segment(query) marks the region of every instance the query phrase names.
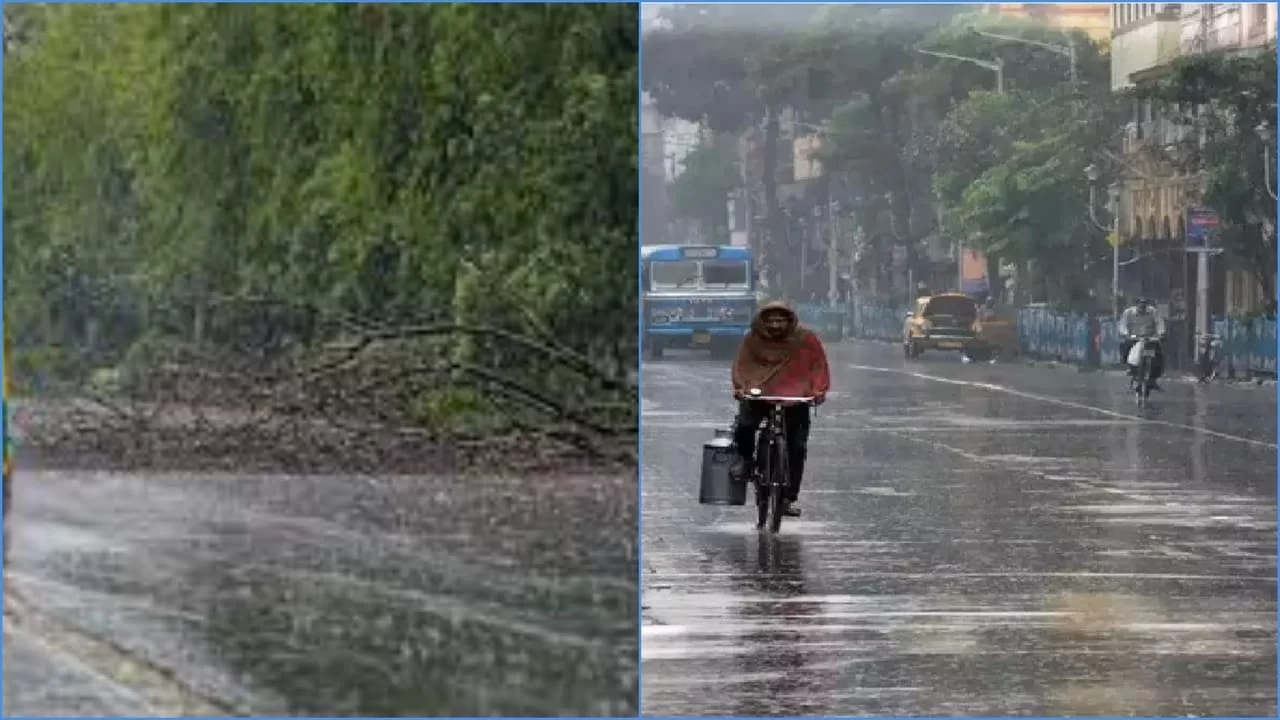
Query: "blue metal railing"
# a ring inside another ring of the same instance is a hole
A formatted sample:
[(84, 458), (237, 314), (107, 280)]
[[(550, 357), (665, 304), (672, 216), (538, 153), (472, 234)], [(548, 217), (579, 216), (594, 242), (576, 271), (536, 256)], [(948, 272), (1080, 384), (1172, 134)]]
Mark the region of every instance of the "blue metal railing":
[[(1015, 314), (1019, 352), (1031, 357), (1081, 364), (1097, 361), (1104, 367), (1122, 364), (1119, 354), (1120, 341), (1113, 318), (1093, 318), (1088, 314), (1058, 312), (1043, 308), (1021, 308)], [(1273, 319), (1214, 318), (1214, 332), (1223, 339), (1221, 366), (1223, 371), (1241, 375), (1275, 375), (1277, 370), (1277, 322)], [(856, 300), (842, 306), (845, 316), (845, 336), (892, 342), (901, 341), (907, 307), (870, 300)], [(803, 322), (815, 325), (826, 306), (800, 305), (798, 310)]]
[(1090, 347), (1094, 340), (1090, 327), (1090, 316), (1082, 314), (1055, 312), (1040, 308), (1024, 308), (1017, 312), (1017, 334), (1021, 353), (1033, 357), (1058, 360), (1068, 362), (1083, 363), (1090, 357)]
[(1277, 364), (1277, 320), (1257, 318), (1244, 319), (1234, 318), (1213, 318), (1214, 333), (1219, 336), (1223, 344), (1220, 365), (1223, 371), (1238, 374), (1252, 374), (1275, 375)]

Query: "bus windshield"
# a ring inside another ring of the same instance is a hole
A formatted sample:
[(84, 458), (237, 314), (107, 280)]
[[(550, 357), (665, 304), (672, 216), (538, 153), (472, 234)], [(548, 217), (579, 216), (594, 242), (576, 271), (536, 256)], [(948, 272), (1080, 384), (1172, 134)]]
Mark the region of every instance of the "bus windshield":
[(694, 261), (655, 261), (651, 263), (650, 274), (653, 290), (666, 289), (689, 288), (696, 286), (698, 281), (698, 263)]
[(748, 264), (744, 261), (716, 260), (703, 262), (703, 281), (705, 286), (709, 288), (745, 288), (749, 287), (748, 270)]

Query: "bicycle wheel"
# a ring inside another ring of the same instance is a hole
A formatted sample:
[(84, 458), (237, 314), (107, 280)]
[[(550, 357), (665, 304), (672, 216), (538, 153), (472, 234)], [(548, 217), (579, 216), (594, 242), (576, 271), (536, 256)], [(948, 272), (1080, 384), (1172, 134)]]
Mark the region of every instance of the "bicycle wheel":
[(762, 434), (756, 445), (757, 460), (763, 460), (757, 464), (761, 465), (758, 471), (753, 473), (757, 511), (757, 528), (764, 528), (768, 520), (769, 508), (769, 488), (768, 481), (771, 476), (772, 454), (771, 444)]
[(771, 459), (770, 464), (772, 471), (769, 477), (769, 493), (768, 497), (769, 515), (768, 529), (772, 533), (778, 533), (782, 522), (785, 499), (784, 493), (789, 483), (788, 467), (784, 443), (775, 443), (771, 448)]

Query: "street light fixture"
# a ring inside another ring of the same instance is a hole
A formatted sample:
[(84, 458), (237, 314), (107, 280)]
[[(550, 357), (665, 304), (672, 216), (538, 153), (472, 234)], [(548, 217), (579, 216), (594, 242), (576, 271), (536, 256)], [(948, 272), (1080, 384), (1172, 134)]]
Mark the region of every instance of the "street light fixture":
[(1271, 136), (1270, 127), (1265, 121), (1256, 126), (1255, 131), (1262, 143), (1264, 151), (1264, 182), (1266, 190), (1273, 200), (1277, 200), (1277, 195), (1272, 186), (1270, 177), (1271, 173), (1270, 144)]
[(919, 53), (936, 57), (970, 63), (992, 71), (996, 73), (997, 88), (996, 93), (1004, 95), (1004, 77), (1003, 72), (1004, 66), (1003, 61), (998, 59), (994, 61), (921, 49), (916, 49)]
[(1031, 40), (1014, 36), (1005, 35), (976, 29), (970, 25), (969, 31), (977, 35), (1009, 42), (1039, 47), (1064, 56), (1068, 58), (1070, 63), (1070, 79), (1072, 84), (1076, 84), (1077, 76), (1077, 55), (1074, 40), (1070, 38), (1067, 45), (1060, 45)]

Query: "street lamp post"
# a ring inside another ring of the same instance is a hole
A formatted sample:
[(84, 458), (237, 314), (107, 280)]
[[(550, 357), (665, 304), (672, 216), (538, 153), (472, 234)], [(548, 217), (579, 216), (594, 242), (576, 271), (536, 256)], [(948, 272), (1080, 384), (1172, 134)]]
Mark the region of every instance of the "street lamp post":
[(1270, 128), (1268, 124), (1264, 122), (1255, 127), (1255, 131), (1262, 143), (1264, 151), (1264, 181), (1266, 190), (1273, 200), (1277, 200), (1277, 195), (1272, 186), (1270, 177), (1271, 173), (1271, 161), (1269, 152), (1270, 148)]
[(1108, 226), (1104, 227), (1096, 218), (1096, 186), (1101, 174), (1097, 167), (1091, 164), (1085, 170), (1086, 176), (1089, 182), (1089, 212), (1090, 218), (1095, 225), (1109, 232), (1108, 240), (1112, 247), (1112, 317), (1119, 317), (1119, 279), (1120, 263), (1118, 230), (1119, 218), (1119, 187), (1114, 183), (1108, 186), (1108, 210), (1111, 218)]
[[(969, 63), (993, 71), (996, 75), (996, 93), (1004, 95), (1004, 86), (1003, 61), (999, 59), (992, 61), (976, 58), (926, 50), (918, 49), (917, 52), (927, 55)], [(963, 292), (963, 277), (964, 239), (961, 237), (956, 239), (957, 247), (957, 262), (958, 292)], [(995, 280), (988, 277), (988, 292), (991, 293), (991, 285)], [(939, 206), (939, 227), (941, 227), (941, 210)]]

